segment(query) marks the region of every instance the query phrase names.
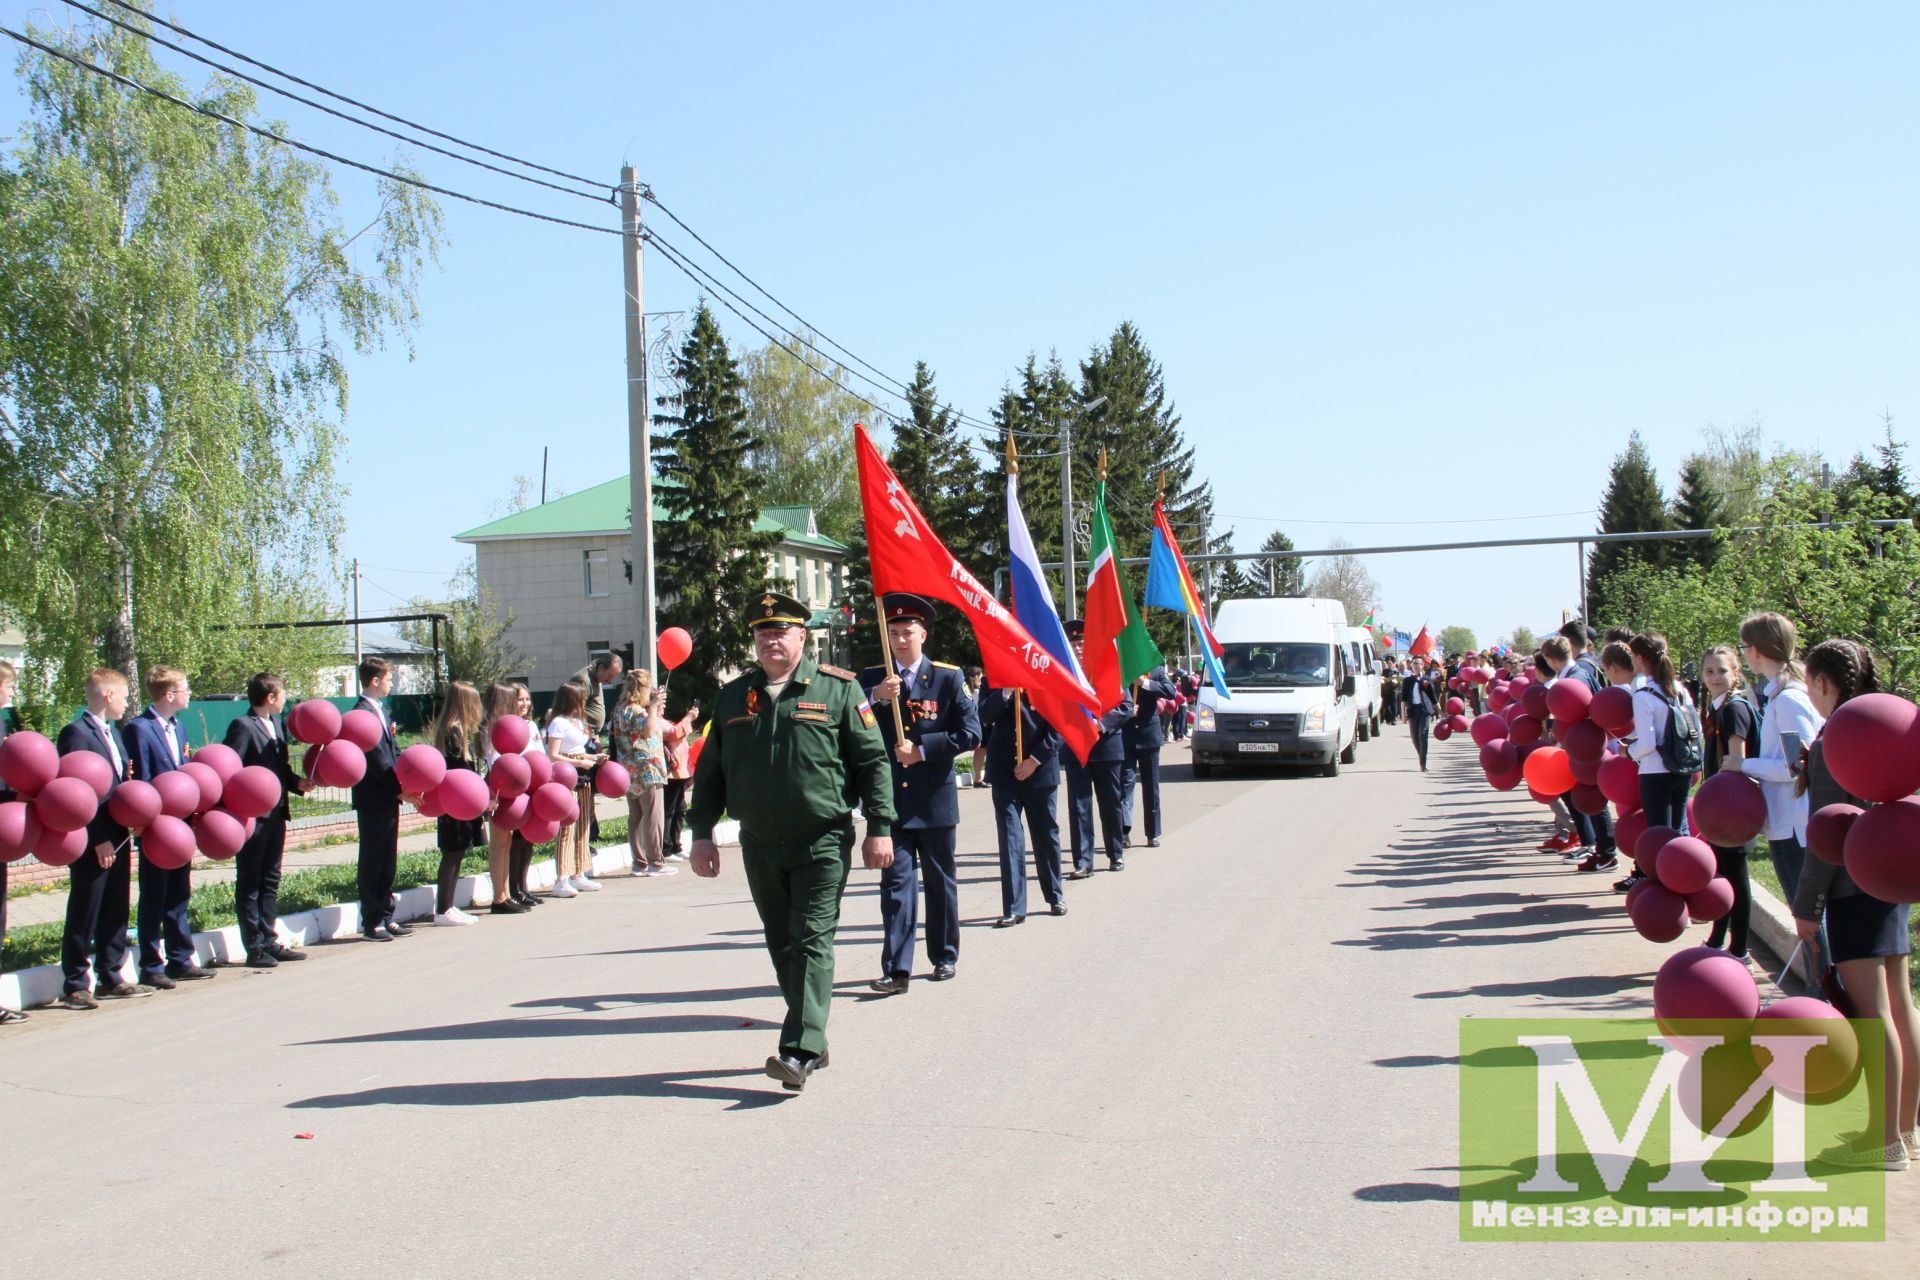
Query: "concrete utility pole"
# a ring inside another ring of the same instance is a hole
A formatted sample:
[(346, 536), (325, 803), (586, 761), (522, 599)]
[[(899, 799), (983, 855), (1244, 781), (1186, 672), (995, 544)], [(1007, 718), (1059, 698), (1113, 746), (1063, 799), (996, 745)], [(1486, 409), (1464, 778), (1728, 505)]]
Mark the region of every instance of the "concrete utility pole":
[(360, 583), (361, 577), (359, 560), (355, 558), (352, 563), (352, 604), (354, 647), (354, 662), (356, 671), (355, 680), (360, 665), (363, 660), (360, 621)]
[(1071, 471), (1072, 417), (1086, 415), (1106, 403), (1107, 397), (1102, 395), (1062, 419), (1060, 434), (1060, 462), (1062, 513), (1063, 617), (1079, 617), (1080, 610), (1076, 595), (1075, 570), (1075, 529)]
[(630, 480), (630, 531), (635, 609), (634, 665), (657, 677), (655, 638), (655, 571), (651, 507), (650, 404), (644, 306), (641, 198), (642, 188), (635, 169), (629, 165), (621, 169), (622, 249), (624, 272)]

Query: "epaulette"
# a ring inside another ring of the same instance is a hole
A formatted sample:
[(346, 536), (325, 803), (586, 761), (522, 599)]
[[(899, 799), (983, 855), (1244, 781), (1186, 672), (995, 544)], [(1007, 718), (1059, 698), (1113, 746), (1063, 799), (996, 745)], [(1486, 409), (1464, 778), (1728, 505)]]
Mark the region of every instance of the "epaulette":
[(820, 673), (837, 677), (845, 680), (857, 682), (858, 676), (853, 672), (842, 668), (821, 664), (817, 669)]
[(935, 668), (949, 670), (959, 671), (963, 669), (959, 665), (943, 662), (930, 660), (930, 665)]

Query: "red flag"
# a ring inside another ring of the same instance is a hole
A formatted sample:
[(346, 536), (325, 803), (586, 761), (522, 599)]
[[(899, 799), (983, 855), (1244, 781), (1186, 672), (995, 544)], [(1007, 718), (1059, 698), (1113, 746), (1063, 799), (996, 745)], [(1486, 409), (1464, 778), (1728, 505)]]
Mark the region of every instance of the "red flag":
[(1435, 643), (1427, 628), (1423, 626), (1410, 645), (1408, 651), (1411, 656), (1429, 656), (1435, 648)]
[(972, 628), (980, 646), (986, 679), (998, 689), (1022, 688), (1033, 708), (1060, 732), (1082, 761), (1097, 740), (1096, 697), (1069, 668), (1055, 660), (987, 589), (947, 551), (882, 456), (864, 427), (856, 425), (856, 455), (875, 597), (898, 591), (943, 601), (957, 609)]

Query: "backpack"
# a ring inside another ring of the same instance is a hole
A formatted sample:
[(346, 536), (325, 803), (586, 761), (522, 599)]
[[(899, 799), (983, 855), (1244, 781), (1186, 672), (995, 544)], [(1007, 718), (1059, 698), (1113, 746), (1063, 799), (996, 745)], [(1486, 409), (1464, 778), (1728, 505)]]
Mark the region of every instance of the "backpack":
[(1665, 733), (1658, 746), (1659, 758), (1671, 774), (1689, 775), (1701, 769), (1704, 763), (1704, 746), (1699, 714), (1692, 704), (1669, 699), (1657, 685), (1648, 684), (1642, 691), (1651, 693), (1667, 706), (1668, 715)]

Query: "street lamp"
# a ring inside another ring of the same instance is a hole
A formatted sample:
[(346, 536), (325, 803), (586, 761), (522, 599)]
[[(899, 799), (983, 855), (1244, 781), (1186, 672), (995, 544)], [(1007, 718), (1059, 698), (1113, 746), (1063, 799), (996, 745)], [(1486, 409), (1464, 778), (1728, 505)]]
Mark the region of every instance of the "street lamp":
[(1107, 402), (1108, 396), (1102, 395), (1080, 407), (1077, 413), (1063, 418), (1060, 429), (1061, 441), (1062, 556), (1063, 572), (1063, 608), (1069, 611), (1068, 616), (1077, 616), (1078, 611), (1075, 605), (1075, 574), (1073, 505), (1071, 471), (1071, 430), (1073, 418), (1089, 414)]

